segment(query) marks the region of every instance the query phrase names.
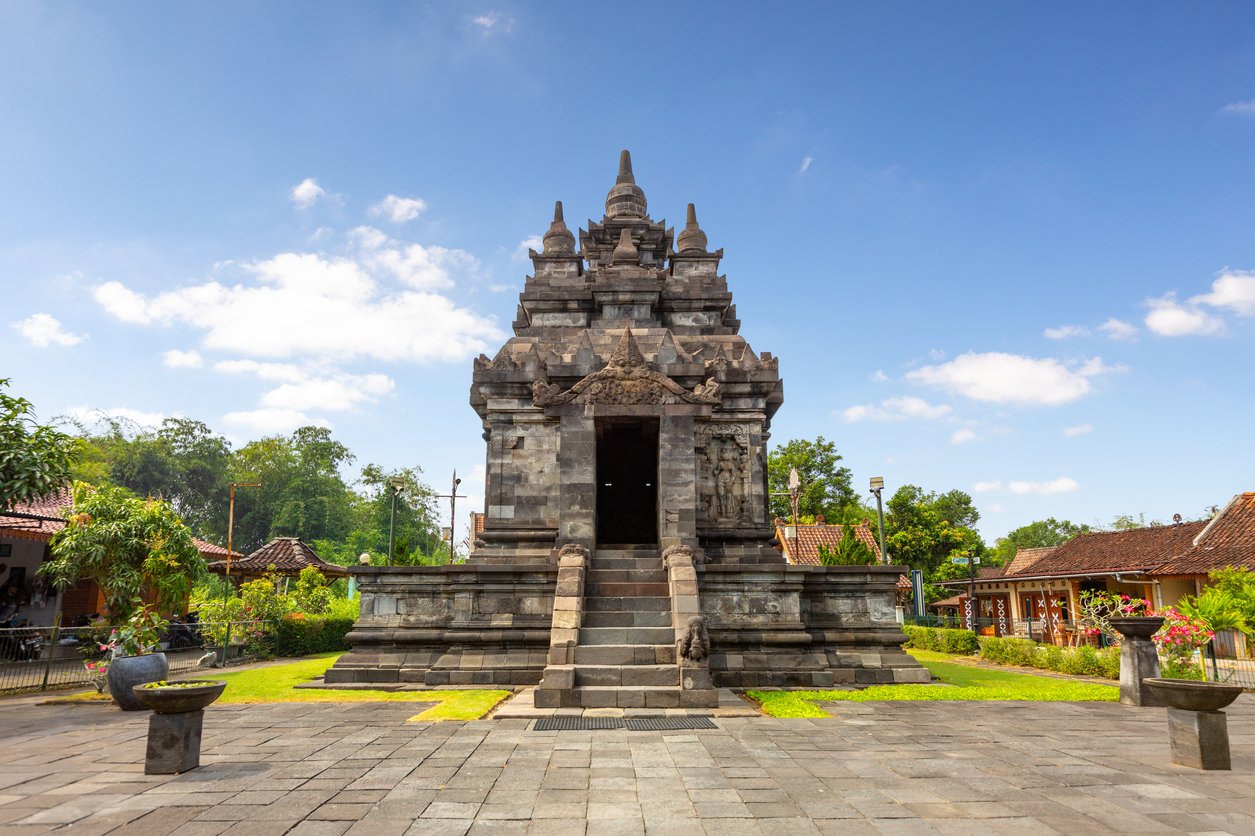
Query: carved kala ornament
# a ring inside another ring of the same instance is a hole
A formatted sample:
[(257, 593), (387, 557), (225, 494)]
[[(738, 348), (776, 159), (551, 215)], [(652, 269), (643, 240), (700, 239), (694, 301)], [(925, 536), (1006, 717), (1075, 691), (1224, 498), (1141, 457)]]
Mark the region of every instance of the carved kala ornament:
[(693, 391), (686, 390), (669, 377), (650, 368), (637, 346), (630, 329), (626, 329), (606, 367), (585, 377), (565, 392), (557, 385), (538, 380), (533, 383), (533, 404), (542, 407), (572, 403), (618, 405), (666, 405), (682, 403), (718, 405), (721, 401), (721, 391), (718, 381), (712, 378), (696, 386)]

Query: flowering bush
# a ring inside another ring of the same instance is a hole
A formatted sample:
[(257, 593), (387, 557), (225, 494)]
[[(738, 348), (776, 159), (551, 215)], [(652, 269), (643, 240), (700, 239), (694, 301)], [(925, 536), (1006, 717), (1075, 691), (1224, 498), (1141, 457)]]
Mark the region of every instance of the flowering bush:
[(1185, 614), (1173, 607), (1167, 607), (1157, 613), (1165, 619), (1164, 626), (1152, 637), (1163, 659), (1162, 672), (1166, 678), (1202, 679), (1202, 672), (1194, 660), (1194, 653), (1206, 646), (1214, 637), (1214, 633), (1203, 620)]
[[(103, 694), (108, 686), (107, 672), (111, 661), (107, 658), (100, 659), (88, 659), (84, 661), (84, 665), (88, 673), (90, 682), (96, 689), (98, 694)], [(101, 645), (102, 650), (107, 646)]]

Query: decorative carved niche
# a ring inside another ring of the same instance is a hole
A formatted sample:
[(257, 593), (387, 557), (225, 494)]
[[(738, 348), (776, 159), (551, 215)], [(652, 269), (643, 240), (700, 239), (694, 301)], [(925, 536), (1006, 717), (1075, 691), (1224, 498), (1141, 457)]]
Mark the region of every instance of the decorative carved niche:
[(718, 526), (735, 526), (751, 521), (754, 516), (751, 485), (751, 455), (748, 426), (742, 424), (720, 423), (700, 424), (697, 430), (697, 454), (699, 478), (699, 496), (701, 517), (708, 523)]

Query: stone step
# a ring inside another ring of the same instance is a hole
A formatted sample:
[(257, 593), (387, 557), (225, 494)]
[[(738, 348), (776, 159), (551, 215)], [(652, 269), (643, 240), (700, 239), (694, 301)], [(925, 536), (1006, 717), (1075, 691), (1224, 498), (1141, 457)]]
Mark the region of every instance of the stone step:
[(650, 556), (660, 559), (661, 551), (657, 546), (627, 545), (617, 547), (613, 546), (597, 546), (592, 553), (593, 557), (602, 556), (623, 557), (627, 556), (636, 557), (645, 557)]
[(574, 661), (576, 665), (651, 665), (675, 663), (675, 648), (673, 642), (660, 645), (580, 645), (575, 648)]
[(586, 611), (583, 616), (582, 626), (591, 628), (604, 627), (672, 627), (672, 616), (669, 610), (665, 611), (603, 611)]
[(671, 602), (669, 597), (661, 596), (634, 596), (632, 597), (586, 597), (584, 601), (585, 612), (612, 611), (619, 612), (630, 611), (653, 612), (671, 612)]
[(650, 645), (671, 644), (675, 639), (675, 633), (672, 627), (584, 627), (579, 630), (579, 645)]
[(641, 708), (713, 707), (717, 705), (717, 692), (713, 690), (682, 691), (677, 687), (651, 686), (631, 687), (588, 686), (574, 688), (573, 701), (580, 706), (589, 708), (604, 707)]
[(660, 570), (664, 568), (660, 559), (652, 557), (605, 557), (597, 556), (592, 559), (589, 566), (595, 569), (630, 569)]
[(593, 568), (585, 572), (585, 583), (666, 583), (668, 579), (666, 573), (661, 570), (641, 570)]
[(590, 583), (585, 582), (584, 597), (660, 597), (669, 595), (669, 588), (667, 583), (630, 583), (626, 582)]
[(673, 664), (665, 665), (632, 665), (628, 666), (606, 665), (576, 665), (574, 671), (576, 687), (650, 687), (667, 686), (678, 687), (679, 667)]

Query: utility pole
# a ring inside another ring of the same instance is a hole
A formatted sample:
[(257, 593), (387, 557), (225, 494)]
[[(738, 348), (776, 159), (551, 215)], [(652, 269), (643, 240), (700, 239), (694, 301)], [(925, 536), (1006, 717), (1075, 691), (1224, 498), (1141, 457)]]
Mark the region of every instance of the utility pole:
[(451, 491), (449, 495), (435, 495), (435, 498), (449, 498), (451, 502), (451, 521), (449, 538), (450, 564), (454, 563), (455, 553), (456, 511), (456, 498), (466, 498), (466, 496), (457, 494), (457, 489), (462, 480), (457, 477), (455, 468), (453, 472)]
[(260, 483), (231, 483), (229, 490), (229, 514), (227, 548), (227, 554), (225, 568), (225, 576), (229, 582), (231, 571), (231, 564), (233, 549), (233, 527), (234, 511), (235, 491), (237, 487), (261, 487)]

